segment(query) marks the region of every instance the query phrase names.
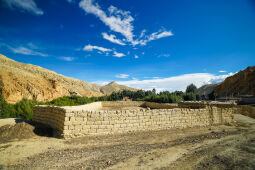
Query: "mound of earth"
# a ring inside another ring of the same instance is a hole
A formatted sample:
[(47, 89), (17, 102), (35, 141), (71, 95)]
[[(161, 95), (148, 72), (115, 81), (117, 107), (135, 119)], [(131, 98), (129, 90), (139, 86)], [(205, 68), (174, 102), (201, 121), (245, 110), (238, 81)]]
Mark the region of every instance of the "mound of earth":
[(35, 131), (34, 133), (35, 127), (27, 123), (23, 122), (22, 123), (18, 123), (14, 125), (5, 125), (1, 127), (0, 128), (0, 142), (7, 141), (15, 139), (25, 139), (30, 138), (36, 136)]
[(3, 142), (11, 141), (17, 139), (21, 140), (22, 139), (26, 139), (38, 136), (46, 136), (50, 137), (53, 136), (53, 132), (51, 128), (41, 124), (31, 123), (26, 122), (22, 122), (20, 123), (12, 124), (8, 124), (0, 127), (0, 143), (5, 143)]

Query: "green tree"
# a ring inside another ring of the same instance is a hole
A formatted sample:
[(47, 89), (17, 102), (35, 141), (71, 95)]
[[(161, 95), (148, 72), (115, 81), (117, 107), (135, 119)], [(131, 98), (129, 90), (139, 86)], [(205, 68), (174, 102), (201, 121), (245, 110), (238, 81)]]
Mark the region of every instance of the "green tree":
[(0, 92), (0, 118), (4, 118), (15, 117), (15, 112), (16, 112), (13, 106), (13, 105), (7, 103), (4, 98), (2, 94)]
[(183, 96), (185, 101), (195, 101), (196, 99), (196, 95), (194, 93), (190, 92), (188, 93), (187, 93)]
[(197, 92), (197, 88), (193, 83), (189, 85), (188, 85), (186, 89), (186, 93), (192, 93), (196, 94)]

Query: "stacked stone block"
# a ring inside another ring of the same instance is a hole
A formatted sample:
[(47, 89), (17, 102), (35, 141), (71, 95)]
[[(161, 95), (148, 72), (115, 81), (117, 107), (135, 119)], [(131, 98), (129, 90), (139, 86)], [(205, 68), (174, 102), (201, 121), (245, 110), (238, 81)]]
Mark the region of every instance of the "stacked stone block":
[[(54, 128), (64, 138), (69, 138), (87, 135), (104, 134), (126, 133), (130, 131), (153, 130), (173, 128), (183, 128), (199, 126), (206, 126), (220, 124), (231, 123), (233, 120), (233, 109), (230, 107), (226, 107), (206, 106), (201, 109), (177, 108), (165, 109), (160, 109), (160, 105), (164, 108), (164, 104), (161, 105), (155, 104), (158, 109), (151, 109), (146, 106), (146, 102), (134, 102), (134, 106), (144, 106), (145, 108), (126, 110), (100, 110), (99, 107), (102, 106), (110, 107), (117, 106), (131, 106), (132, 102), (127, 103), (121, 102), (96, 102), (88, 105), (68, 107), (44, 106), (35, 106), (34, 111), (33, 120), (37, 122), (46, 124)], [(93, 110), (93, 106), (95, 106), (96, 110)]]

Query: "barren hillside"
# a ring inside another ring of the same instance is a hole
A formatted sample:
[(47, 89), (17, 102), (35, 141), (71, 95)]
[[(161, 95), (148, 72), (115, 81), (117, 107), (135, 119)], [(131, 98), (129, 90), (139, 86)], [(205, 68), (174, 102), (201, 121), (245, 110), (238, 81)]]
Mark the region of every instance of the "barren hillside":
[(201, 87), (197, 89), (197, 93), (200, 95), (205, 95), (205, 96), (211, 93), (218, 84), (206, 84), (208, 85), (201, 86)]
[(137, 91), (137, 89), (131, 88), (127, 86), (117, 84), (116, 82), (112, 82), (102, 87), (100, 88), (102, 89), (100, 89), (102, 93), (108, 95), (112, 93), (113, 92), (120, 91), (124, 90)]
[(255, 97), (255, 66), (251, 66), (253, 67), (248, 67), (244, 70), (241, 71), (236, 74), (225, 79), (224, 82), (223, 82), (214, 88), (214, 92), (218, 94), (221, 97), (229, 96), (250, 95), (254, 95)]
[[(106, 88), (90, 83), (80, 80), (64, 76), (56, 73), (50, 70), (45, 69), (41, 67), (29, 64), (20, 63), (6, 57), (0, 54), (0, 91), (3, 95), (7, 102), (11, 103), (15, 103), (23, 99), (23, 98), (32, 99), (39, 101), (48, 101), (62, 96), (77, 95), (85, 96), (89, 97), (94, 96), (100, 96), (114, 91), (118, 91), (122, 88), (121, 84), (119, 89), (118, 85), (112, 86), (111, 90), (106, 90), (108, 86)], [(103, 93), (106, 91), (108, 93)]]

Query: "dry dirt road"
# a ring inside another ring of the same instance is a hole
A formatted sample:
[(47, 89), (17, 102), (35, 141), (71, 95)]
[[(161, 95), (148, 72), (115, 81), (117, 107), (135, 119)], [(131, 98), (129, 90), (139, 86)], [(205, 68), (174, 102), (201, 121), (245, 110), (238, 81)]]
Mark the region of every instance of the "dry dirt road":
[(66, 140), (37, 136), (27, 139), (11, 141), (0, 141), (0, 169), (95, 169), (175, 169), (216, 169), (238, 169), (242, 170), (251, 169), (255, 170), (255, 119), (250, 118), (236, 113), (235, 118), (236, 122), (233, 125), (215, 126), (203, 128), (176, 129), (147, 132), (141, 132), (118, 135), (92, 136)]

